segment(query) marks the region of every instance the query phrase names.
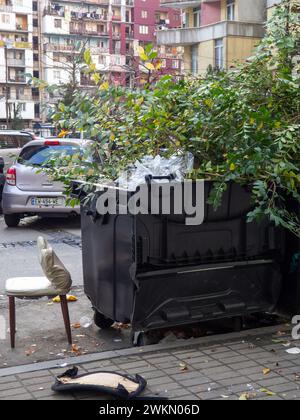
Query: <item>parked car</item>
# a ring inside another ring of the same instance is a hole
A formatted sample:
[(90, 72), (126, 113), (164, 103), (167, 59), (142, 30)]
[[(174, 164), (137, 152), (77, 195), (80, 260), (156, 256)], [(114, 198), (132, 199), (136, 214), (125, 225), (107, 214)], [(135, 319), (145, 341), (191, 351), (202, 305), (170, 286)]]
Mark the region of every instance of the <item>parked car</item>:
[(58, 182), (53, 182), (46, 174), (39, 171), (40, 167), (55, 155), (60, 154), (72, 155), (85, 152), (87, 145), (91, 142), (74, 139), (53, 139), (49, 140), (39, 140), (31, 141), (23, 147), (15, 164), (8, 169), (6, 177), (6, 181), (3, 192), (3, 211), (5, 223), (9, 227), (17, 227), (21, 219), (27, 216), (37, 215), (46, 217), (53, 216), (59, 216), (80, 215), (80, 207), (72, 207), (66, 205), (66, 197), (64, 194), (64, 185)]
[(0, 214), (2, 211), (2, 194), (5, 182), (4, 167), (4, 160), (1, 156), (0, 158)]
[(16, 155), (18, 155), (22, 147), (31, 141), (36, 139), (33, 133), (24, 131), (8, 130), (0, 130), (0, 155), (4, 160), (5, 165), (4, 170), (5, 172), (9, 166), (15, 161)]

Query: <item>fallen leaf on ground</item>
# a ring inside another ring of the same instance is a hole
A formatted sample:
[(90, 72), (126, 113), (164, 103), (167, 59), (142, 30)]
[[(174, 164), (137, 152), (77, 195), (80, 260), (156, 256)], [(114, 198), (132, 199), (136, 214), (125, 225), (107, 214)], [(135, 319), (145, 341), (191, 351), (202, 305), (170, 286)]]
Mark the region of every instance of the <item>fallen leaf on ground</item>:
[(25, 351), (26, 356), (28, 356), (33, 355), (36, 351), (34, 349), (30, 349)]
[(269, 368), (265, 368), (264, 370), (263, 368), (263, 373), (264, 375), (268, 375), (271, 371), (271, 369)]
[(79, 322), (77, 323), (71, 324), (71, 327), (75, 329), (77, 329), (81, 328), (81, 324)]
[(113, 325), (113, 328), (117, 330), (121, 330), (124, 329), (126, 330), (132, 327), (131, 326), (130, 324), (119, 323), (117, 323)]
[(67, 295), (67, 301), (70, 302), (74, 302), (78, 301), (78, 298), (74, 295)]
[(280, 337), (282, 336), (285, 336), (286, 334), (286, 332), (280, 331), (279, 331), (275, 334)]
[[(75, 302), (79, 299), (76, 296), (72, 295), (67, 295), (67, 301), (70, 302)], [(52, 299), (52, 302), (56, 303), (60, 303), (61, 301), (60, 296), (57, 296)]]
[(188, 370), (188, 368), (186, 364), (184, 363), (180, 363), (180, 370), (183, 371), (183, 372)]
[(249, 393), (244, 393), (240, 395), (239, 400), (249, 400), (251, 398)]
[(264, 393), (268, 396), (274, 396), (277, 394), (267, 389), (263, 388), (259, 390), (261, 391), (260, 392)]
[(79, 348), (76, 344), (72, 344), (72, 352), (76, 352), (75, 353), (79, 351)]

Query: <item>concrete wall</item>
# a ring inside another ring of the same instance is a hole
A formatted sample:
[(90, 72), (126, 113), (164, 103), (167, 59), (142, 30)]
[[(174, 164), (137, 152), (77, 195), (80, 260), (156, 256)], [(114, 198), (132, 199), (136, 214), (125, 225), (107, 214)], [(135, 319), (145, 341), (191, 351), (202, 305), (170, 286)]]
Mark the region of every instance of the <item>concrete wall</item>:
[[(235, 8), (235, 20), (247, 22), (264, 22), (266, 19), (266, 5), (267, 0), (235, 0), (236, 5)], [(221, 20), (227, 20), (227, 0), (221, 0)]]
[[(33, 102), (23, 101), (16, 101), (16, 103), (26, 103), (26, 107), (24, 111), (23, 109), (21, 112), (21, 118), (25, 120), (32, 120), (34, 117), (34, 104)], [(6, 116), (6, 104), (4, 100), (0, 101), (0, 118), (1, 120), (5, 120)]]
[(253, 54), (256, 45), (260, 42), (260, 38), (254, 39), (256, 38), (247, 38), (229, 37), (224, 39), (224, 42), (226, 46), (226, 55), (227, 69), (234, 65), (238, 62), (243, 62)]
[(208, 25), (214, 23), (215, 23), (221, 20), (221, 2), (219, 1), (214, 1), (216, 2), (207, 3), (203, 3), (201, 8), (202, 12), (201, 13), (201, 17), (202, 25)]
[(237, 3), (238, 20), (248, 22), (246, 21), (255, 22), (265, 22), (266, 18), (266, 0), (238, 0)]
[(214, 66), (214, 41), (212, 40), (210, 41), (204, 42), (199, 44), (199, 73), (201, 74), (205, 74), (209, 65)]

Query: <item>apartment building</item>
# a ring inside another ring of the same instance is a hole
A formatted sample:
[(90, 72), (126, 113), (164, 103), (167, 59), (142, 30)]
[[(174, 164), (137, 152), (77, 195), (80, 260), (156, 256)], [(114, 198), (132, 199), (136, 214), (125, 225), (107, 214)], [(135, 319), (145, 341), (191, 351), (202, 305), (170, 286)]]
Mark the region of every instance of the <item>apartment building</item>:
[[(107, 75), (110, 81), (118, 84), (127, 85), (132, 84), (133, 70), (137, 71), (134, 65), (138, 56), (138, 46), (151, 42), (156, 44), (156, 30), (163, 27), (180, 27), (180, 10), (171, 11), (160, 6), (160, 0), (92, 0), (85, 2), (74, 0), (65, 1), (59, 0), (43, 0), (43, 8), (42, 27), (44, 50), (44, 77), (50, 83), (57, 81), (65, 82), (69, 78), (65, 63), (69, 55), (74, 53), (76, 43), (80, 40), (82, 44), (91, 50), (93, 59), (98, 70)], [(169, 61), (167, 55), (163, 55), (165, 70), (169, 71), (169, 65), (180, 70), (180, 62)], [(82, 74), (80, 78), (81, 84), (87, 87), (91, 80)], [(165, 47), (161, 52), (165, 54)]]
[(162, 68), (161, 72), (167, 74), (176, 74), (181, 73), (183, 50), (180, 46), (173, 46), (157, 45), (157, 31), (162, 30), (167, 30), (173, 28), (180, 28), (182, 15), (180, 9), (167, 8), (161, 5), (161, 0), (135, 0), (134, 15), (134, 28), (135, 50), (135, 55), (137, 55), (137, 47), (142, 46), (143, 47), (151, 42), (158, 51), (162, 64)]
[[(84, 2), (80, 0), (0, 0), (0, 126), (11, 126), (16, 115), (22, 119), (25, 127), (47, 118), (44, 108), (44, 104), (55, 103), (59, 100), (58, 94), (50, 95), (29, 86), (27, 73), (44, 80), (50, 84), (64, 84), (73, 79), (85, 89), (93, 89), (93, 81), (77, 66), (74, 71), (74, 56), (78, 53), (80, 45), (90, 49), (97, 70), (106, 76), (108, 80), (116, 84), (131, 85), (138, 80), (137, 74), (143, 77), (143, 69), (139, 64), (139, 47), (149, 43), (156, 45), (157, 30), (181, 27), (181, 13), (179, 9), (173, 10), (160, 5), (160, 0), (91, 0)], [(163, 64), (162, 73), (181, 72), (181, 48), (160, 46), (159, 53)]]
[(32, 0), (0, 0), (0, 128), (6, 128), (13, 121), (17, 118), (22, 119), (25, 126), (29, 126), (35, 117), (34, 104), (31, 88), (28, 86), (26, 74), (32, 74), (33, 70), (33, 60), (32, 47), (33, 25)]
[(228, 69), (234, 67), (236, 63), (246, 60), (252, 53), (255, 46), (265, 34), (265, 23), (267, 16), (267, 0), (262, 0), (179, 0), (161, 0), (161, 5), (181, 9), (183, 13), (183, 23), (180, 29), (159, 30), (157, 35), (158, 43), (165, 46), (184, 46), (184, 73), (205, 74), (208, 68), (221, 68)]

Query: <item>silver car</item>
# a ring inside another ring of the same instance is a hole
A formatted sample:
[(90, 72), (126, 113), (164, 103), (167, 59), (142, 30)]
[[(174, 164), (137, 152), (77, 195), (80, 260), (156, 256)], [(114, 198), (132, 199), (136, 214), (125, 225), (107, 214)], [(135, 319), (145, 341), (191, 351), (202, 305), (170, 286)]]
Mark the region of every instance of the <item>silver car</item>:
[(26, 145), (30, 141), (38, 139), (31, 133), (23, 131), (9, 130), (0, 130), (0, 155), (4, 160), (5, 165), (4, 170), (5, 173), (9, 166), (13, 164), (15, 157), (19, 154), (22, 147)]
[(23, 147), (16, 163), (8, 169), (6, 176), (6, 182), (4, 187), (2, 205), (5, 223), (9, 227), (16, 227), (22, 218), (28, 216), (37, 215), (46, 217), (76, 215), (80, 214), (80, 207), (71, 207), (66, 205), (66, 197), (64, 194), (64, 186), (60, 183), (51, 181), (46, 174), (39, 172), (39, 168), (53, 156), (58, 154), (63, 154), (72, 155), (82, 153), (87, 146), (89, 142), (75, 139), (53, 139), (49, 140), (39, 140), (31, 141)]

